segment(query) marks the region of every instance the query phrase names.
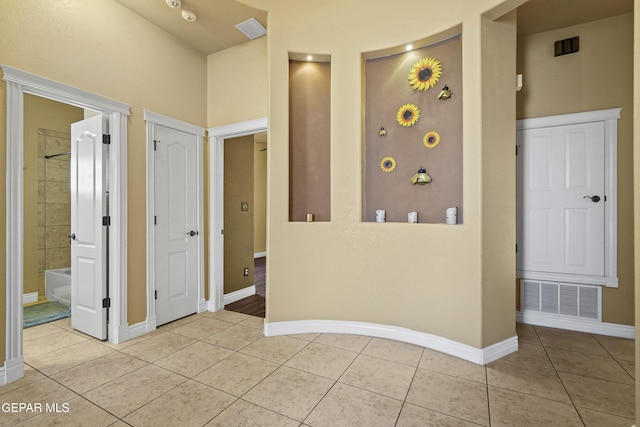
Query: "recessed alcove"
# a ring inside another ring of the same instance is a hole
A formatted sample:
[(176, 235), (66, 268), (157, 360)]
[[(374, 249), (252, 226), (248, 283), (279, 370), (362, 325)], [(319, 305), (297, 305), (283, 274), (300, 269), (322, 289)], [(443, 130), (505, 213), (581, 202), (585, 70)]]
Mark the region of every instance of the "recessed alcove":
[(331, 59), (329, 55), (315, 55), (290, 53), (289, 58), (289, 221), (331, 221), (330, 150), (331, 121), (330, 116), (331, 86)]
[(462, 223), (464, 213), (463, 208), (462, 103), (463, 98), (462, 77), (462, 34), (460, 26), (429, 38), (393, 48), (362, 54), (363, 70), (364, 127), (363, 138), (363, 206), (362, 221), (376, 222), (376, 211), (385, 210), (386, 222), (407, 222), (409, 212), (417, 212), (418, 223), (446, 223), (446, 209), (456, 207), (458, 224)]

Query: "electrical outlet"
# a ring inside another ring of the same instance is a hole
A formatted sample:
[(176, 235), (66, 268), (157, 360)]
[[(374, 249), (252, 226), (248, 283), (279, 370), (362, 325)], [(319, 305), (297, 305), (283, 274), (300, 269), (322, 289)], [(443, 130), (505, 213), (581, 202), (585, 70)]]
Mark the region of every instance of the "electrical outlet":
[(247, 267), (245, 267), (243, 273), (244, 276), (248, 276), (249, 274), (249, 268)]
[(241, 211), (247, 211), (249, 210), (248, 203), (249, 202), (241, 202)]

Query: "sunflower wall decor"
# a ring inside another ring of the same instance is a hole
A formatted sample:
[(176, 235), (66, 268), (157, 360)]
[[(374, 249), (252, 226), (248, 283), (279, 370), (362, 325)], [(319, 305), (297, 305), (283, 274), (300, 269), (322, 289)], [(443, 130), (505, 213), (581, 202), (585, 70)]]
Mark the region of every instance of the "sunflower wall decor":
[(420, 91), (425, 91), (435, 86), (442, 74), (442, 64), (437, 59), (430, 57), (426, 57), (417, 62), (411, 69), (408, 76), (409, 83), (413, 89)]
[(423, 143), (425, 147), (430, 148), (435, 148), (440, 142), (440, 135), (438, 132), (434, 131), (429, 131), (431, 132), (427, 132), (423, 138)]
[(390, 156), (388, 156), (383, 158), (380, 164), (382, 171), (389, 173), (395, 170), (396, 166), (396, 159)]
[(414, 104), (403, 104), (398, 111), (396, 115), (396, 119), (398, 123), (402, 126), (406, 127), (410, 127), (417, 123), (420, 117), (420, 110), (418, 106)]

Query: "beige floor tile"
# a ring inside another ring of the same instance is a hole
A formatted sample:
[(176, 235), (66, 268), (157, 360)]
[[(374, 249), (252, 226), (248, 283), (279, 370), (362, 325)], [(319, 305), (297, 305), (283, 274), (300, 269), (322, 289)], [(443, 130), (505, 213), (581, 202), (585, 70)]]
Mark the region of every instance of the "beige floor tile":
[(466, 421), (423, 408), (406, 403), (403, 406), (401, 413), (396, 424), (396, 427), (474, 427), (479, 426), (477, 424)]
[(633, 385), (635, 382), (631, 376), (624, 370), (616, 360), (609, 356), (604, 357), (585, 353), (580, 353), (562, 350), (550, 347), (547, 350), (555, 368), (559, 372), (564, 372), (596, 378)]
[(61, 319), (48, 323), (54, 326), (60, 327), (60, 328), (68, 330), (72, 330), (71, 321), (71, 316), (66, 318)]
[(157, 329), (162, 331), (167, 332), (172, 330), (189, 324), (196, 321), (199, 318), (195, 315), (190, 315), (162, 325), (157, 328)]
[(239, 399), (205, 426), (212, 427), (248, 426), (255, 427), (299, 427), (299, 422), (240, 399)]
[(189, 426), (198, 427), (203, 425), (212, 419), (235, 401), (235, 397), (197, 382), (189, 380), (166, 393), (125, 417), (124, 421), (134, 426), (147, 426), (151, 427), (160, 426)]
[(359, 354), (334, 347), (313, 343), (311, 343), (304, 348), (285, 363), (285, 365), (294, 368), (310, 373), (334, 380), (337, 380), (345, 371)]
[(195, 342), (194, 339), (169, 332), (158, 334), (158, 335), (134, 345), (120, 350), (125, 353), (141, 359), (148, 362), (152, 362), (181, 349)]
[(204, 339), (205, 342), (232, 350), (239, 350), (257, 340), (264, 337), (263, 332), (257, 329), (239, 325), (234, 325), (224, 330), (216, 333)]
[(44, 378), (38, 381), (32, 382), (16, 389), (0, 395), (0, 408), (5, 404), (23, 403), (32, 405), (30, 411), (28, 407), (21, 411), (12, 412), (12, 410), (0, 412), (0, 427), (10, 426), (14, 426), (41, 413), (36, 410), (35, 404), (40, 404), (44, 410), (46, 403), (52, 404), (57, 403), (61, 404), (69, 401), (78, 395), (54, 381), (48, 378)]
[(225, 329), (233, 325), (231, 323), (205, 317), (201, 317), (195, 321), (171, 330), (171, 332), (175, 333), (196, 339), (201, 340)]
[(632, 378), (634, 378), (635, 381), (635, 362), (633, 361), (621, 360), (617, 360), (618, 362)]
[(545, 347), (554, 347), (566, 350), (606, 356), (609, 355), (599, 342), (589, 334), (543, 327), (535, 327), (535, 328), (542, 342)]
[(633, 340), (599, 335), (594, 337), (613, 357), (620, 360), (633, 361), (635, 360), (635, 341)]
[(251, 316), (241, 313), (225, 310), (221, 310), (216, 312), (211, 312), (207, 311), (199, 314), (199, 316), (203, 316), (227, 322), (234, 323), (239, 323), (253, 316)]
[(518, 344), (518, 351), (510, 354), (500, 359), (515, 363), (537, 365), (548, 368), (554, 368), (547, 354), (547, 352), (543, 346), (524, 342)]
[(363, 354), (384, 359), (414, 367), (417, 367), (422, 355), (423, 348), (414, 345), (386, 339), (378, 338), (373, 338), (367, 345), (362, 352)]
[(29, 346), (24, 346), (23, 350), (25, 359), (28, 360), (36, 356), (51, 352), (80, 342), (87, 341), (87, 339), (67, 331), (59, 329), (59, 332), (52, 333), (29, 342)]
[(201, 372), (217, 363), (221, 360), (233, 354), (233, 351), (202, 342), (197, 342), (193, 344), (155, 361), (154, 364), (186, 377), (191, 378)]
[(130, 427), (130, 425), (120, 420), (119, 420), (108, 426), (111, 427)]
[(143, 342), (157, 336), (165, 334), (165, 330), (157, 329), (156, 330), (142, 334), (126, 341), (122, 343), (116, 344), (106, 341), (101, 341), (102, 344), (111, 348), (122, 351), (124, 349)]
[(550, 400), (535, 396), (516, 392), (496, 387), (489, 386), (489, 400), (491, 416), (491, 427), (532, 426), (547, 427), (549, 426), (576, 427), (583, 426), (580, 418), (573, 405)]
[(487, 386), (480, 383), (418, 368), (408, 393), (406, 402), (424, 408), (486, 426), (489, 422), (487, 394)]
[[(52, 408), (52, 412), (44, 412), (39, 415), (29, 419), (20, 426), (26, 427), (53, 426), (58, 425), (67, 427), (80, 426), (85, 426), (89, 424), (93, 427), (105, 427), (111, 425), (118, 420), (117, 418), (92, 403), (81, 397), (76, 397), (67, 402), (59, 404), (56, 409)], [(57, 409), (58, 412), (53, 412)], [(65, 406), (64, 403), (69, 405)]]
[(286, 367), (280, 367), (242, 397), (243, 399), (299, 421), (303, 421), (334, 384), (331, 380)]
[(264, 318), (252, 316), (250, 316), (247, 318), (237, 323), (239, 324), (250, 327), (262, 330), (264, 329)]
[(577, 408), (578, 411), (586, 427), (629, 427), (634, 424), (634, 420), (591, 410), (583, 408)]
[(305, 424), (313, 426), (341, 427), (366, 426), (370, 427), (379, 426), (393, 426), (398, 418), (402, 405), (401, 401), (393, 399), (343, 384), (337, 383), (320, 402), (305, 420)]
[(485, 367), (442, 353), (429, 349), (425, 349), (419, 364), (420, 368), (474, 381), (486, 384), (486, 371)]
[(300, 339), (311, 342), (313, 341), (321, 335), (320, 333), (305, 333), (301, 334), (295, 334), (287, 335), (294, 338)]
[(371, 341), (371, 337), (347, 334), (322, 334), (313, 341), (316, 343), (323, 344), (355, 352), (361, 352), (367, 345)]
[(377, 358), (361, 354), (357, 358), (340, 378), (340, 382), (360, 388), (389, 397), (400, 400), (404, 400), (410, 385), (416, 369), (410, 366), (387, 360)]
[(238, 397), (242, 396), (248, 391), (278, 368), (277, 364), (261, 359), (239, 353), (235, 353), (194, 377), (193, 379)]
[(525, 343), (537, 345), (542, 345), (542, 344), (535, 330), (534, 326), (517, 323), (516, 326), (516, 331), (518, 338), (519, 343)]
[(565, 403), (570, 403), (570, 400), (555, 370), (534, 365), (524, 365), (501, 360), (492, 363), (487, 366), (487, 378), (488, 384), (494, 386), (549, 399)]
[(26, 363), (24, 365), (24, 376), (17, 380), (7, 384), (0, 386), (0, 395), (11, 391), (31, 383), (44, 379), (45, 377), (44, 375)]
[(107, 383), (148, 364), (141, 360), (119, 352), (115, 352), (106, 356), (98, 358), (60, 373), (51, 377), (77, 393), (81, 394)]
[(49, 376), (89, 361), (106, 355), (114, 351), (103, 345), (90, 341), (84, 341), (50, 352), (29, 358), (25, 361), (44, 374)]
[(627, 418), (634, 418), (635, 400), (635, 386), (622, 384), (565, 373), (559, 373), (560, 377), (576, 407), (584, 408), (602, 412)]
[(297, 339), (286, 336), (277, 336), (273, 337), (264, 337), (248, 345), (239, 351), (242, 353), (265, 359), (275, 363), (282, 364), (285, 362), (308, 344), (307, 341)]
[(51, 323), (47, 323), (24, 329), (23, 330), (23, 342), (26, 343), (32, 340), (40, 338), (55, 333), (60, 332), (62, 329), (56, 326)]
[(88, 392), (82, 396), (120, 418), (125, 416), (184, 382), (186, 378), (152, 365), (147, 365), (135, 371), (131, 372)]

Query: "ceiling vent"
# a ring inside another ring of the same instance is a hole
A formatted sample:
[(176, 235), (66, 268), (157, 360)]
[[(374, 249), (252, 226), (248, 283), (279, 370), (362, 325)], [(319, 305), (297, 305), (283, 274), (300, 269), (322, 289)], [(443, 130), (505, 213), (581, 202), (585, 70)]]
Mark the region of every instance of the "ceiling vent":
[(255, 39), (266, 35), (267, 31), (254, 17), (248, 20), (236, 25), (235, 27), (251, 40)]
[(197, 15), (192, 11), (188, 10), (184, 10), (183, 9), (182, 14), (183, 19), (189, 22), (195, 22), (197, 18)]
[(170, 7), (176, 9), (177, 9), (181, 8), (182, 4), (182, 1), (180, 0), (166, 0), (166, 4)]

